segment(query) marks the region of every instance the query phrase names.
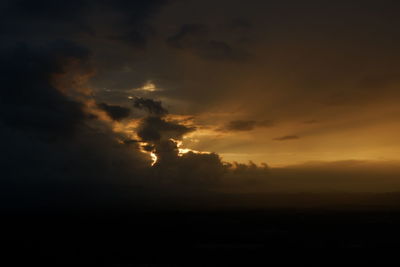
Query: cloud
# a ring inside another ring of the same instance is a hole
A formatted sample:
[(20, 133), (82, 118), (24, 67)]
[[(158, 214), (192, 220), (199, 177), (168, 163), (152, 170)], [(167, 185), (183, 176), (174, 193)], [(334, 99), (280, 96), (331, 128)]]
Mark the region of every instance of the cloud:
[(156, 13), (165, 5), (170, 1), (166, 0), (133, 1), (120, 0), (114, 1), (112, 0), (104, 1), (108, 8), (117, 10), (121, 15), (119, 21), (115, 22), (112, 33), (108, 35), (108, 39), (119, 41), (137, 49), (145, 49), (149, 42), (149, 38), (155, 34), (155, 30), (148, 22), (152, 17)]
[(180, 49), (195, 47), (202, 39), (206, 38), (208, 32), (208, 28), (206, 25), (202, 24), (184, 24), (176, 34), (172, 36), (167, 39), (167, 43), (173, 47)]
[[(213, 187), (224, 172), (224, 165), (218, 154), (190, 152), (180, 155), (177, 140), (194, 131), (196, 127), (184, 125), (179, 121), (167, 119), (168, 112), (159, 101), (139, 97), (134, 100), (134, 106), (148, 113), (140, 120), (136, 133), (141, 140), (132, 140), (132, 133), (115, 131), (114, 122), (93, 116), (93, 110), (102, 109), (114, 120), (121, 121), (129, 116), (129, 109), (104, 102), (97, 103), (86, 77), (91, 70), (93, 47), (79, 44), (75, 37), (83, 32), (89, 33), (93, 25), (84, 18), (93, 7), (91, 0), (80, 6), (74, 2), (58, 5), (51, 3), (42, 10), (40, 6), (45, 5), (48, 1), (39, 1), (32, 11), (28, 11), (30, 3), (23, 1), (15, 5), (11, 1), (9, 7), (17, 17), (2, 18), (2, 23), (13, 24), (16, 18), (27, 23), (27, 28), (17, 27), (8, 32), (2, 30), (0, 34), (8, 34), (7, 44), (3, 44), (0, 49), (1, 74), (0, 109), (0, 139), (2, 175), (0, 191), (7, 201), (0, 208), (25, 208), (30, 209), (72, 207), (115, 205), (128, 202), (132, 203), (134, 198), (155, 196), (162, 192), (185, 190), (198, 191), (197, 185), (205, 185), (205, 189)], [(105, 1), (101, 4), (127, 14), (125, 18), (137, 26), (148, 17), (144, 10), (153, 9), (152, 5), (126, 1)], [(150, 156), (141, 150), (157, 153), (159, 160), (157, 166), (151, 167)], [(60, 32), (67, 40), (51, 41), (55, 28), (59, 28)], [(30, 40), (31, 33), (40, 32), (41, 42)], [(26, 43), (17, 43), (18, 35), (26, 37)], [(39, 32), (39, 25), (45, 26)], [(171, 166), (165, 162), (175, 162)], [(153, 3), (163, 1), (147, 1)], [(129, 32), (127, 27), (122, 30)]]
[[(11, 208), (38, 209), (50, 207), (73, 207), (88, 205), (99, 205), (101, 201), (123, 198), (124, 193), (119, 193), (117, 189), (122, 185), (135, 187), (146, 174), (150, 159), (141, 153), (137, 144), (128, 145), (119, 142), (120, 134), (114, 132), (109, 122), (91, 117), (85, 96), (79, 94), (79, 85), (72, 82), (59, 89), (57, 80), (64, 77), (69, 70), (68, 66), (70, 62), (81, 62), (84, 66), (89, 57), (86, 49), (71, 42), (57, 41), (35, 46), (26, 44), (17, 46), (9, 51), (3, 50), (0, 58), (2, 74), (0, 78), (2, 85), (0, 92), (0, 148), (2, 152), (0, 158), (2, 172), (0, 181), (1, 193), (9, 202), (0, 208)], [(73, 75), (81, 75), (75, 72), (80, 68), (74, 69)], [(73, 81), (67, 78), (64, 82)]]
[(118, 121), (119, 121), (128, 117), (129, 117), (130, 113), (131, 112), (129, 108), (122, 107), (117, 105), (110, 105), (105, 103), (102, 103), (98, 104), (98, 107), (106, 112), (113, 120)]
[(54, 41), (42, 46), (33, 46), (26, 44), (21, 44), (15, 47), (2, 51), (0, 58), (1, 65), (0, 70), (3, 74), (0, 78), (2, 89), (0, 92), (0, 120), (6, 125), (27, 131), (40, 132), (57, 136), (61, 136), (66, 135), (75, 131), (85, 118), (82, 103), (77, 102), (72, 99), (67, 97), (60, 91), (55, 88), (52, 82), (52, 75), (63, 74), (65, 61), (71, 59), (86, 61), (90, 53), (85, 48), (71, 42), (59, 40), (61, 41)]
[(57, 30), (68, 36), (79, 33), (87, 33), (91, 31), (91, 27), (85, 17), (90, 10), (90, 1), (85, 0), (81, 1), (74, 0), (57, 4), (52, 1), (46, 0), (39, 0), (34, 3), (28, 0), (14, 1), (9, 1), (5, 0), (1, 11), (2, 19), (0, 19), (0, 34), (3, 34), (9, 38), (13, 35), (17, 36), (21, 35), (25, 37), (33, 37), (35, 34), (44, 37), (49, 34), (56, 34)]
[(133, 102), (134, 107), (140, 109), (144, 110), (150, 114), (158, 116), (163, 116), (167, 114), (168, 112), (162, 105), (160, 101), (156, 101), (151, 99), (138, 97), (135, 97), (134, 100), (134, 104)]
[(183, 125), (180, 121), (170, 121), (166, 119), (167, 110), (163, 107), (161, 102), (150, 99), (135, 98), (135, 108), (144, 109), (148, 112), (147, 116), (141, 119), (137, 128), (137, 134), (141, 141), (146, 142), (142, 147), (143, 150), (153, 153), (157, 156), (157, 161), (153, 163), (152, 172), (153, 179), (157, 179), (162, 186), (169, 186), (169, 190), (188, 191), (208, 190), (218, 185), (221, 178), (227, 170), (227, 167), (218, 154), (214, 153), (193, 151), (190, 150), (184, 153), (180, 152), (179, 143), (184, 136), (196, 130), (196, 127)]
[(142, 49), (146, 48), (146, 46), (148, 42), (148, 37), (151, 33), (151, 31), (150, 31), (142, 29), (137, 30), (135, 29), (128, 32), (117, 35), (111, 35), (108, 37), (112, 40), (115, 40), (123, 42), (135, 48)]
[(170, 47), (181, 50), (187, 50), (192, 51), (199, 56), (205, 59), (212, 60), (225, 60), (232, 61), (243, 60), (247, 58), (247, 53), (244, 51), (223, 40), (219, 40), (213, 39), (210, 35), (209, 27), (203, 24), (185, 24), (181, 26), (179, 31), (167, 39), (167, 43)]
[(7, 0), (2, 4), (0, 24), (0, 34), (5, 35), (8, 39), (16, 37), (20, 38), (22, 37), (34, 39), (39, 36), (43, 39), (59, 38), (63, 38), (77, 41), (78, 37), (83, 35), (91, 37), (95, 36), (111, 40), (116, 40), (124, 42), (137, 48), (143, 48), (147, 43), (147, 39), (151, 34), (152, 30), (147, 21), (163, 6), (169, 1), (162, 0), (135, 1), (117, 0), (84, 0), (80, 1), (74, 0), (56, 4), (52, 1), (48, 0), (39, 0), (34, 2), (27, 0), (14, 1)]
[[(218, 154), (212, 153), (196, 153), (190, 151), (180, 156), (178, 156), (176, 146), (175, 149), (170, 149), (161, 150), (158, 147), (157, 154), (160, 158), (160, 161), (154, 166), (154, 170), (157, 172), (156, 177), (158, 177), (162, 183), (166, 183), (173, 187), (173, 190), (195, 191), (202, 190), (207, 191), (211, 189), (216, 188), (220, 185), (221, 179), (225, 172), (225, 166)], [(175, 145), (171, 144), (171, 148)]]
[(188, 127), (172, 121), (167, 121), (160, 117), (153, 116), (149, 116), (143, 119), (142, 119), (138, 127), (137, 133), (140, 138), (144, 141), (158, 141), (162, 139), (181, 139), (184, 135), (194, 131), (196, 129), (193, 127)]
[(288, 135), (286, 136), (278, 137), (273, 139), (273, 140), (278, 141), (286, 141), (299, 139), (300, 137), (296, 135)]

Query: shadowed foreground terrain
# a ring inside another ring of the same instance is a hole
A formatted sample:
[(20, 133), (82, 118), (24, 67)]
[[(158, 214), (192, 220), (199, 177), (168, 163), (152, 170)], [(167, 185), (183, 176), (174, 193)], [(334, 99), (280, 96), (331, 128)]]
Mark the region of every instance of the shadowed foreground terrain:
[[(231, 196), (224, 199), (181, 199), (166, 204), (164, 208), (151, 208), (133, 211), (128, 206), (117, 210), (110, 208), (66, 208), (56, 210), (52, 207), (43, 208), (39, 211), (26, 211), (2, 213), (2, 232), (1, 239), (3, 259), (11, 259), (14, 263), (23, 262), (33, 262), (53, 264), (78, 263), (143, 264), (170, 264), (182, 266), (221, 264), (239, 264), (261, 263), (296, 264), (304, 262), (325, 265), (333, 265), (371, 263), (379, 265), (398, 261), (397, 253), (400, 246), (400, 209), (395, 205), (400, 195), (396, 194), (368, 195), (363, 193), (357, 196), (333, 194), (328, 195), (241, 196), (243, 207), (237, 208), (238, 196)], [(244, 206), (256, 203), (271, 202), (270, 207), (265, 208), (249, 209)], [(182, 205), (178, 207), (177, 203), (193, 203), (194, 206)], [(216, 205), (211, 209), (213, 200)]]

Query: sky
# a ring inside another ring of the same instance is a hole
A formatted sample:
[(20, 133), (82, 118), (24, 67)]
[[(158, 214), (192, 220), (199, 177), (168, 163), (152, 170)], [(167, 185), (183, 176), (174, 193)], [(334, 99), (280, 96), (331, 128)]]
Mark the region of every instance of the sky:
[[(386, 192), (400, 190), (400, 141), (398, 135), (400, 124), (399, 35), (398, 1), (385, 0), (378, 1), (256, 0), (243, 1), (235, 0), (156, 0), (138, 1), (118, 0), (48, 1), (13, 0), (0, 2), (0, 80), (1, 84), (0, 99), (1, 157), (4, 188), (17, 188), (19, 194), (9, 194), (19, 200), (36, 198), (36, 194), (59, 198), (61, 203), (75, 191), (89, 199), (99, 199), (88, 192), (121, 198), (142, 195), (218, 192), (343, 192)], [(37, 188), (36, 193), (26, 193), (27, 188)]]
[(329, 161), (348, 160), (398, 160), (399, 141), (396, 133), (398, 129), (398, 74), (397, 29), (399, 22), (393, 10), (399, 5), (392, 1), (266, 1), (251, 1), (245, 5), (240, 1), (172, 1), (162, 6), (147, 21), (152, 29), (145, 48), (131, 53), (133, 44), (103, 44), (113, 58), (99, 59), (104, 68), (101, 77), (95, 77), (94, 90), (106, 101), (113, 100), (126, 105), (126, 96), (140, 94), (134, 90), (150, 84), (154, 87), (153, 91), (141, 92), (145, 96), (160, 100), (176, 114), (193, 116), (193, 123), (199, 129), (184, 141), (186, 146), (197, 150), (218, 152), (225, 160), (245, 162), (252, 160), (258, 163), (265, 162), (272, 166), (282, 166), (317, 160)]

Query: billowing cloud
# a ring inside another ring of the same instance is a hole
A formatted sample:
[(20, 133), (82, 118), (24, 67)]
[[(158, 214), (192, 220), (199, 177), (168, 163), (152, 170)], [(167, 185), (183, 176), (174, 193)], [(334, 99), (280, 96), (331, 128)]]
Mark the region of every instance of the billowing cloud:
[[(82, 62), (83, 66), (88, 59), (87, 50), (71, 42), (58, 41), (37, 46), (21, 45), (3, 54), (1, 58), (3, 75), (1, 77), (2, 86), (0, 91), (1, 107), (0, 117), (1, 139), (0, 145), (1, 149), (0, 161), (2, 166), (1, 191), (15, 208), (44, 208), (52, 206), (63, 206), (93, 204), (99, 204), (96, 198), (110, 199), (119, 197), (116, 188), (123, 185), (128, 186), (137, 186), (146, 174), (146, 166), (151, 162), (139, 149), (137, 144), (128, 145), (117, 142), (120, 135), (114, 132), (108, 122), (91, 116), (89, 96), (80, 94), (79, 84), (70, 84), (60, 88), (57, 79), (65, 76), (71, 62)], [(115, 189), (106, 189), (108, 184), (112, 184)], [(85, 75), (85, 73), (74, 73), (74, 75)], [(11, 208), (8, 204), (0, 208)], [(62, 82), (71, 81), (67, 79)]]
[(151, 114), (158, 116), (162, 116), (167, 114), (168, 112), (162, 105), (160, 101), (156, 101), (152, 99), (137, 97), (136, 97), (133, 104), (135, 108), (142, 109)]
[(48, 44), (39, 46), (32, 46), (28, 44), (21, 44), (15, 47), (3, 50), (0, 57), (1, 65), (0, 70), (3, 74), (0, 78), (1, 85), (0, 98), (1, 108), (0, 119), (5, 125), (27, 131), (51, 133), (57, 136), (65, 135), (75, 131), (85, 118), (82, 104), (64, 96), (60, 91), (55, 88), (52, 82), (52, 75), (64, 73), (63, 67), (66, 60), (86, 60), (88, 57), (88, 52), (85, 48), (68, 41), (55, 41)]
[(130, 113), (130, 109), (125, 107), (123, 107), (116, 105), (110, 105), (106, 103), (101, 103), (97, 105), (99, 106), (98, 107), (103, 110), (114, 120), (118, 121), (123, 119), (129, 117)]
[(163, 139), (180, 139), (186, 134), (191, 132), (195, 130), (195, 129), (171, 121), (167, 121), (163, 118), (152, 116), (143, 119), (140, 124), (138, 130), (138, 134), (140, 138), (145, 141), (157, 141)]

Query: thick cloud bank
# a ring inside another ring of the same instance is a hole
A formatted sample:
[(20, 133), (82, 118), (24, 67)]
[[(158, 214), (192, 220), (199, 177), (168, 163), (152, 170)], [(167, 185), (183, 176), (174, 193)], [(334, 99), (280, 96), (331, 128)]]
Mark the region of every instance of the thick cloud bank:
[[(190, 151), (181, 155), (177, 143), (187, 134), (193, 132), (195, 128), (167, 118), (168, 111), (163, 107), (161, 102), (150, 99), (136, 98), (133, 104), (135, 110), (144, 110), (145, 114), (140, 120), (134, 131), (140, 139), (135, 142), (119, 142), (127, 139), (126, 133), (116, 131), (113, 127), (114, 121), (129, 120), (130, 109), (105, 103), (92, 104), (94, 100), (89, 89), (81, 88), (85, 84), (72, 82), (87, 76), (91, 69), (88, 65), (89, 53), (86, 49), (69, 41), (57, 41), (39, 45), (20, 44), (4, 51), (0, 60), (2, 68), (1, 113), (1, 134), (2, 192), (7, 201), (4, 207), (30, 207), (60, 205), (91, 205), (116, 201), (120, 204), (125, 202), (129, 203), (138, 197), (150, 198), (155, 195), (189, 191), (202, 192), (218, 186), (221, 177), (228, 169), (217, 154)], [(157, 155), (157, 163), (152, 167), (148, 151)], [(71, 63), (75, 69), (71, 74)]]

